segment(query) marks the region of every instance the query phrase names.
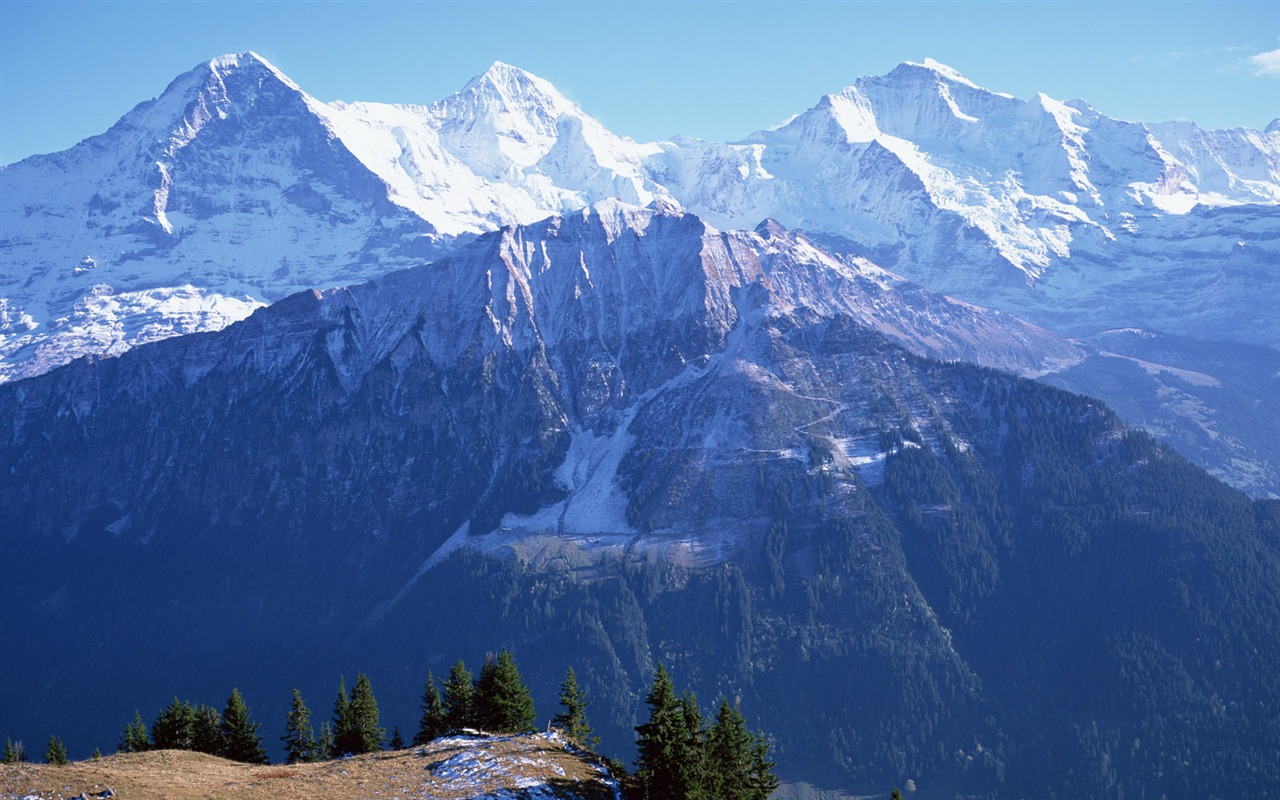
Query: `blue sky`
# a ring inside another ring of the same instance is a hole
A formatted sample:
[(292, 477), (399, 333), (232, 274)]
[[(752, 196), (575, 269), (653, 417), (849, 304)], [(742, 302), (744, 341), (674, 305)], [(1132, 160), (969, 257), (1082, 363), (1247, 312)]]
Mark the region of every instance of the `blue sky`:
[(319, 99), (428, 103), (448, 94), (498, 59), (545, 77), (612, 129), (642, 141), (682, 134), (729, 141), (781, 121), (862, 75), (885, 73), (901, 61), (932, 57), (959, 70), (979, 85), (1025, 98), (1040, 90), (1058, 99), (1085, 98), (1106, 115), (1139, 120), (1193, 119), (1208, 127), (1263, 126), (1280, 114), (1280, 0), (1253, 2), (625, 2), (267, 2), (99, 2), (0, 0), (0, 164), (64, 148), (104, 130), (136, 103), (156, 96), (173, 77), (221, 53), (256, 50)]

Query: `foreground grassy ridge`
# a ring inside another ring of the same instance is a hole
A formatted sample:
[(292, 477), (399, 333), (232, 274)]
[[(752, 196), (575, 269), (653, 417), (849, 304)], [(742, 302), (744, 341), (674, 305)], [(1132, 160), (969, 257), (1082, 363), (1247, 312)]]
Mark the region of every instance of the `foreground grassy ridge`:
[(489, 796), (527, 800), (616, 800), (615, 781), (592, 756), (582, 754), (555, 733), (496, 737), (476, 736), (447, 737), (420, 748), (378, 753), (313, 764), (251, 766), (189, 751), (161, 751), (118, 755), (61, 766), (26, 764), (0, 766), (0, 800), (17, 800), (28, 797), (52, 800), (100, 796), (108, 789), (124, 800), (307, 800), (315, 798), (341, 798), (345, 800), (405, 800), (425, 798), (436, 800), (468, 800)]

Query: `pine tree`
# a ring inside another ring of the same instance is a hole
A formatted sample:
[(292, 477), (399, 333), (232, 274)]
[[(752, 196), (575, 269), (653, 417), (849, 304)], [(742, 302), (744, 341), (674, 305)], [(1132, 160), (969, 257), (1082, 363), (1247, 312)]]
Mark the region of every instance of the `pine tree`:
[(684, 725), (684, 756), (682, 760), (682, 779), (689, 797), (701, 800), (700, 794), (706, 779), (705, 733), (702, 713), (695, 694), (691, 691), (686, 691), (680, 700), (681, 714)]
[(170, 705), (161, 711), (151, 726), (151, 738), (153, 747), (158, 750), (166, 749), (193, 750), (194, 734), (195, 710), (190, 704), (175, 697)]
[(476, 720), (480, 728), (488, 732), (501, 733), (516, 733), (533, 729), (536, 716), (532, 698), (521, 677), (509, 650), (503, 649), (496, 659), (487, 660), (476, 683), (474, 704)]
[(423, 745), (445, 734), (448, 730), (448, 720), (438, 686), (431, 671), (429, 671), (424, 688), (421, 707), (422, 712), (417, 733), (412, 741), (415, 746)]
[(695, 765), (697, 753), (691, 748), (690, 726), (695, 720), (692, 711), (696, 710), (696, 702), (690, 707), (691, 694), (684, 701), (678, 700), (672, 683), (664, 665), (659, 664), (646, 702), (650, 709), (649, 721), (636, 727), (638, 756), (636, 776), (642, 797), (652, 800), (687, 797), (691, 790), (690, 771)]
[(474, 690), (471, 673), (467, 669), (461, 658), (451, 669), (444, 686), (443, 700), (448, 730), (459, 730), (470, 727), (476, 727), (473, 708)]
[(340, 675), (340, 687), (335, 701), (330, 733), (332, 741), (328, 754), (330, 758), (337, 758), (353, 752), (349, 747), (352, 736), (352, 723), (350, 701), (345, 686), (345, 678)]
[(722, 703), (706, 739), (703, 784), (709, 798), (730, 798), (746, 800), (751, 796), (751, 772), (754, 739), (746, 728), (745, 721), (740, 712), (725, 699)]
[(590, 751), (600, 742), (600, 737), (596, 736), (586, 718), (586, 707), (591, 705), (578, 685), (574, 670), (569, 667), (565, 680), (561, 683), (559, 700), (565, 711), (554, 716), (551, 721), (552, 726), (559, 728), (572, 739)]
[(387, 749), (391, 751), (397, 751), (405, 749), (406, 745), (400, 730), (398, 726), (395, 726), (387, 746)]
[(100, 748), (95, 747), (94, 751), (91, 757), (94, 760), (98, 760), (104, 756), (101, 752)]
[(351, 729), (350, 752), (358, 754), (381, 751), (386, 729), (379, 726), (379, 712), (369, 679), (364, 673), (360, 673), (351, 695), (350, 704)]
[(260, 725), (250, 720), (250, 710), (245, 703), (238, 689), (233, 689), (222, 715), (222, 731), (225, 743), (223, 756), (231, 760), (256, 764), (265, 764), (268, 760), (258, 732)]
[(281, 738), (285, 747), (286, 763), (290, 764), (313, 761), (315, 757), (316, 743), (310, 719), (310, 713), (298, 689), (294, 688), (291, 708), (287, 715), (285, 734)]
[(146, 725), (142, 720), (139, 712), (135, 710), (134, 720), (127, 724), (118, 742), (118, 752), (127, 753), (145, 752), (152, 749)]
[(769, 759), (769, 751), (770, 747), (763, 731), (756, 730), (752, 747), (750, 767), (748, 775), (748, 800), (768, 800), (780, 786), (780, 781), (773, 771), (775, 763)]
[(192, 747), (195, 751), (212, 755), (220, 755), (226, 750), (226, 743), (222, 728), (222, 715), (216, 708), (202, 704), (195, 709), (192, 730)]
[(319, 760), (333, 757), (333, 754), (336, 746), (331, 724), (330, 722), (326, 721), (321, 723), (319, 736), (316, 743), (315, 760)]
[(899, 789), (895, 787), (892, 791), (891, 796), (891, 800), (903, 800), (902, 795)]
[(44, 759), (46, 764), (57, 765), (65, 765), (69, 763), (67, 752), (61, 740), (57, 737), (51, 735), (49, 739)]
[(10, 739), (6, 738), (5, 747), (3, 757), (3, 763), (10, 764), (18, 763), (23, 760), (21, 750), (22, 750), (21, 743), (16, 744)]

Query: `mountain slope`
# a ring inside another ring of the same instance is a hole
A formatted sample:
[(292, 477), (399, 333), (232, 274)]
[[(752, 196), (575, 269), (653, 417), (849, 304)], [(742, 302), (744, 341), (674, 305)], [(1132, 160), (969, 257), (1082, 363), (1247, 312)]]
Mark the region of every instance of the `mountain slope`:
[(113, 736), (136, 704), (158, 708), (175, 692), (201, 700), (242, 680), (268, 719), (283, 719), (289, 687), (323, 698), (337, 670), (373, 673), (386, 707), (415, 708), (425, 672), (509, 644), (536, 685), (552, 686), (573, 665), (596, 700), (591, 712), (611, 751), (626, 756), (651, 668), (665, 660), (705, 700), (734, 695), (776, 736), (786, 776), (863, 792), (911, 778), (929, 794), (1087, 796), (1265, 792), (1280, 780), (1275, 727), (1280, 596), (1269, 577), (1280, 564), (1274, 503), (1248, 501), (1122, 425), (1099, 403), (981, 367), (922, 359), (900, 346), (964, 348), (923, 325), (941, 311), (1007, 333), (1009, 358), (1025, 358), (1035, 329), (989, 323), (975, 310), (926, 296), (920, 317), (889, 299), (911, 287), (822, 254), (783, 230), (724, 234), (691, 215), (606, 202), (582, 213), (480, 236), (452, 257), (345, 290), (294, 295), (221, 332), (177, 338), (0, 387), (0, 502), (6, 510), (0, 603), (18, 611), (0, 633), (0, 648), (23, 655), (0, 665), (2, 726), (96, 742)]
[(386, 199), (386, 189), (337, 139), (317, 111), (319, 105), (267, 62), (252, 53), (218, 58), (174, 80), (160, 97), (137, 106), (110, 130), (62, 153), (30, 158), (0, 170), (0, 210), (8, 268), (0, 279), (0, 377), (8, 379), (38, 374), (84, 353), (118, 354), (132, 345), (180, 333), (216, 329), (248, 315), (255, 307), (302, 289), (365, 279), (393, 267), (420, 263), (435, 250), (432, 226)]
[(391, 188), (391, 199), (418, 214), (443, 232), (453, 234), (480, 232), (513, 223), (530, 223), (550, 215), (571, 211), (607, 197), (617, 197), (627, 203), (643, 205), (668, 195), (644, 173), (643, 157), (657, 150), (656, 145), (640, 145), (611, 133), (545, 80), (498, 61), (456, 93), (427, 107), (368, 103), (334, 103), (323, 109), (327, 119), (351, 151)]
[[(177, 79), (159, 99), (140, 105), (111, 130), (68, 151), (0, 168), (0, 243), (8, 268), (0, 279), (0, 381), (39, 374), (82, 354), (117, 354), (137, 343), (182, 333), (218, 329), (293, 291), (349, 284), (439, 257), (480, 231), (533, 222), (614, 196), (631, 203), (684, 206), (724, 229), (753, 229), (769, 217), (840, 258), (875, 263), (928, 287), (1086, 341), (1107, 331), (1134, 327), (1189, 342), (1170, 362), (1197, 361), (1207, 373), (1235, 373), (1234, 365), (1199, 361), (1203, 342), (1246, 342), (1276, 351), (1280, 326), (1273, 304), (1280, 260), (1280, 129), (1205, 131), (1190, 123), (1144, 124), (1112, 120), (1081, 101), (1060, 102), (1042, 95), (1023, 101), (978, 87), (951, 68), (929, 60), (858, 80), (781, 126), (730, 144), (688, 139), (642, 145), (611, 133), (546, 81), (498, 61), (450, 97), (426, 106), (317, 102), (263, 60), (249, 53), (216, 59)], [(1180, 403), (1151, 381), (1117, 380), (1109, 362), (1092, 360), (1064, 381), (1103, 399), (1234, 484), (1259, 495), (1279, 495), (1280, 449), (1247, 432), (1270, 424), (1267, 387), (1249, 379)], [(959, 328), (941, 336), (953, 343), (969, 335)], [(1009, 364), (1031, 375), (1052, 367)]]
[(1081, 101), (1061, 102), (1040, 94), (1027, 102), (977, 87), (953, 69), (928, 61), (902, 64), (887, 75), (860, 79), (777, 129), (761, 131), (733, 145), (677, 139), (651, 162), (658, 177), (679, 201), (719, 226), (743, 227), (766, 215), (814, 234), (827, 234), (829, 247), (859, 253), (932, 289), (1011, 312), (1075, 336), (1128, 325), (1174, 331), (1186, 321), (1185, 299), (1212, 285), (1215, 295), (1189, 310), (1202, 337), (1280, 345), (1274, 310), (1255, 293), (1274, 294), (1278, 277), (1269, 266), (1280, 260), (1280, 226), (1273, 208), (1280, 202), (1280, 133), (1247, 130), (1205, 131), (1189, 123), (1150, 125), (1112, 120)]
[(1205, 131), (1189, 123), (1147, 125), (1111, 120), (1080, 101), (1020, 100), (980, 88), (943, 64), (906, 64), (830, 95), (784, 126), (729, 145), (689, 140), (640, 145), (611, 133), (545, 81), (499, 61), (451, 97), (428, 106), (317, 102), (259, 57), (250, 53), (216, 59), (175, 80), (160, 98), (140, 105), (110, 131), (61, 154), (31, 158), (0, 170), (6, 254), (15, 268), (0, 289), (0, 353), (7, 378), (37, 374), (82, 352), (118, 353), (134, 342), (222, 326), (291, 291), (350, 283), (439, 255), (442, 235), (470, 234), (512, 223), (525, 224), (615, 195), (628, 203), (677, 202), (723, 228), (751, 229), (766, 217), (808, 232), (829, 249), (857, 253), (928, 287), (1080, 335), (1128, 326), (1177, 331), (1190, 321), (1204, 339), (1280, 345), (1271, 307), (1280, 230), (1272, 210), (1280, 199), (1280, 131)]

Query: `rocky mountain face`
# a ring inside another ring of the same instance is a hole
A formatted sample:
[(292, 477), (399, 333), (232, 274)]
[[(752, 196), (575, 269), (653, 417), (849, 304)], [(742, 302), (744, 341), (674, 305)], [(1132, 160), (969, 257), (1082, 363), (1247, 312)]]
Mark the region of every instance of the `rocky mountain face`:
[[(612, 196), (632, 204), (686, 208), (722, 229), (752, 230), (769, 217), (840, 259), (873, 262), (930, 289), (1015, 315), (1077, 340), (1135, 327), (1188, 345), (1157, 366), (1168, 379), (1190, 358), (1226, 392), (1142, 380), (1115, 380), (1112, 361), (1089, 359), (1062, 383), (1102, 398), (1218, 475), (1258, 495), (1280, 495), (1280, 450), (1249, 432), (1265, 425), (1272, 383), (1256, 376), (1237, 381), (1236, 357), (1205, 363), (1206, 342), (1259, 344), (1273, 358), (1280, 326), (1270, 300), (1277, 292), (1280, 129), (1205, 131), (1190, 123), (1144, 124), (1113, 121), (1081, 101), (1021, 100), (982, 89), (943, 64), (903, 64), (885, 76), (863, 78), (781, 126), (730, 144), (692, 140), (639, 144), (611, 133), (544, 80), (499, 62), (451, 97), (427, 106), (318, 102), (252, 53), (216, 59), (175, 80), (158, 99), (139, 105), (109, 131), (67, 151), (0, 167), (0, 243), (8, 268), (0, 279), (0, 381), (36, 375), (83, 354), (117, 354), (138, 343), (182, 333), (218, 329), (294, 291), (347, 285), (437, 258), (480, 232), (566, 214)], [(1037, 376), (1054, 367), (1001, 364)], [(970, 337), (979, 351), (981, 334), (956, 330), (943, 338)], [(1173, 402), (1190, 390), (1195, 402)]]
[[(1274, 502), (1248, 501), (1124, 426), (1099, 403), (959, 359), (1034, 370), (1079, 352), (1039, 329), (925, 292), (858, 260), (834, 258), (774, 224), (752, 232), (720, 232), (690, 213), (604, 202), (578, 213), (482, 235), (438, 261), (345, 289), (295, 294), (222, 331), (179, 337), (0, 386), (0, 506), (6, 510), (0, 603), (19, 612), (0, 630), (0, 688), (5, 727), (56, 730), (67, 741), (110, 742), (137, 705), (160, 708), (174, 692), (199, 699), (239, 682), (264, 719), (283, 719), (290, 687), (325, 698), (336, 669), (370, 672), (386, 707), (414, 708), (427, 668), (442, 675), (455, 658), (511, 645), (534, 686), (553, 686), (571, 665), (595, 698), (592, 714), (610, 750), (626, 758), (650, 672), (660, 659), (705, 700), (737, 696), (777, 741), (785, 776), (866, 793), (912, 778), (926, 796), (1051, 794), (1074, 797), (1198, 793), (1225, 786), (1260, 794), (1280, 780), (1280, 744), (1256, 711), (1277, 707), (1280, 539)], [(555, 698), (535, 697), (544, 716)]]
[(61, 153), (30, 158), (0, 170), (0, 211), (6, 267), (0, 283), (0, 379), (37, 375), (83, 354), (115, 354), (139, 343), (183, 333), (219, 329), (250, 314), (253, 309), (298, 290), (366, 279), (394, 267), (423, 262), (435, 251), (433, 226), (389, 200), (385, 186), (336, 138), (315, 111), (319, 104), (263, 60), (251, 54), (218, 58), (174, 80), (160, 97), (137, 106), (108, 131)]
[(1128, 325), (1167, 331), (1195, 330), (1197, 337), (1277, 345), (1280, 328), (1269, 305), (1248, 296), (1262, 285), (1274, 290), (1280, 233), (1274, 208), (1280, 200), (1280, 139), (1275, 131), (1204, 131), (1190, 123), (1150, 125), (1112, 120), (1079, 100), (1064, 103), (1040, 94), (1028, 102), (982, 89), (943, 64), (902, 64), (886, 76), (863, 78), (782, 126), (731, 144), (681, 140), (663, 147), (668, 166), (659, 173), (681, 203), (719, 225), (739, 227), (765, 212), (789, 226), (828, 235), (831, 248), (855, 251), (933, 289), (1015, 313), (1075, 336)]

